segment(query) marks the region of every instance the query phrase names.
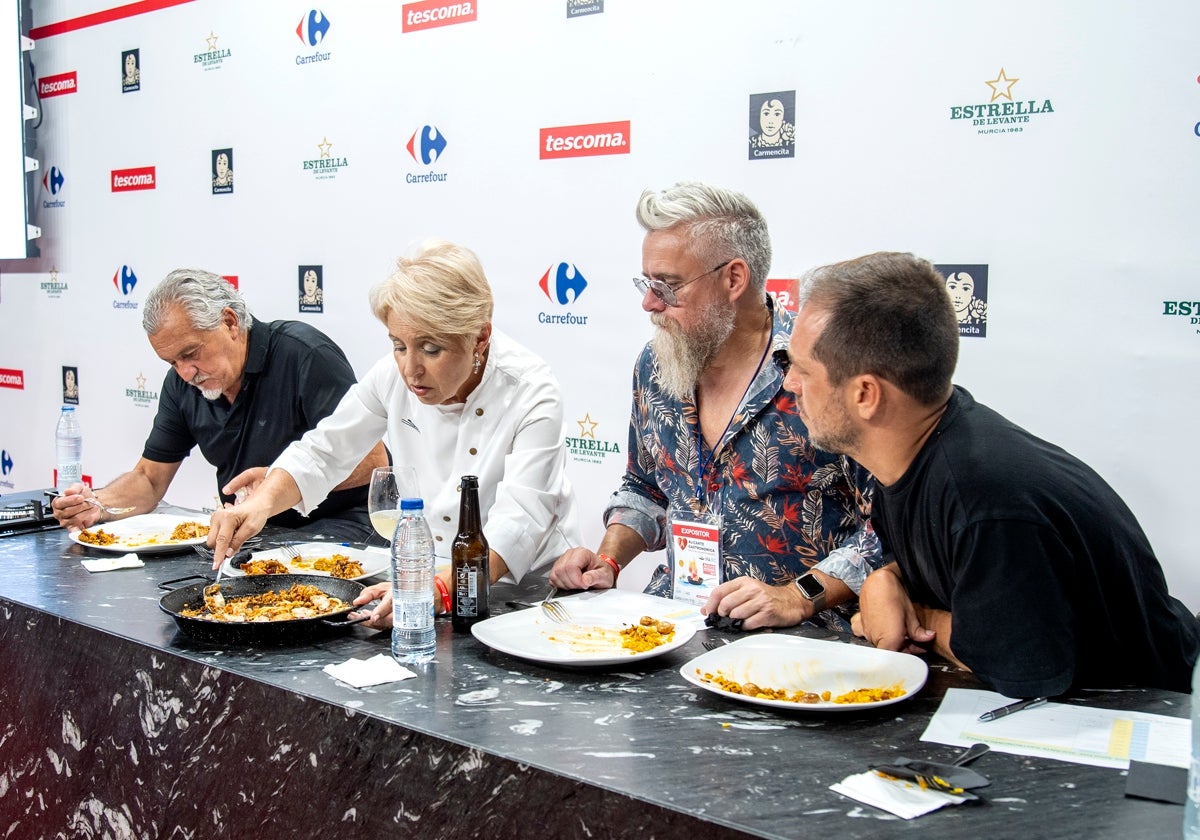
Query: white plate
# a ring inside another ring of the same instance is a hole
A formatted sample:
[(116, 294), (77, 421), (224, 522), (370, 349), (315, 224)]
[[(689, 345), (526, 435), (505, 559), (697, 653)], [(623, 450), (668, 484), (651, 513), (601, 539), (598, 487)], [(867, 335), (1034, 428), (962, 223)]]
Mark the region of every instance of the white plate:
[[(329, 576), (328, 572), (315, 570), (312, 565), (315, 560), (337, 554), (343, 555), (362, 564), (365, 573), (352, 579), (362, 580), (388, 571), (390, 555), (384, 550), (367, 550), (345, 546), (339, 543), (298, 543), (294, 546), (300, 555), (298, 559), (291, 559), (284, 554), (281, 549), (275, 548), (252, 551), (251, 560), (277, 560), (287, 566), (290, 573)], [(224, 564), (224, 574), (231, 577), (246, 576), (242, 569), (232, 566), (230, 557)]]
[(177, 525), (187, 522), (197, 522), (208, 527), (210, 523), (209, 515), (199, 513), (194, 515), (154, 514), (139, 515), (116, 521), (95, 525), (90, 530), (94, 532), (102, 530), (113, 535), (117, 541), (113, 544), (101, 546), (84, 542), (79, 539), (80, 530), (71, 530), (68, 535), (72, 541), (86, 548), (115, 552), (160, 553), (180, 550), (191, 546), (205, 543), (206, 537), (170, 542), (170, 535)]
[[(574, 666), (603, 666), (635, 663), (675, 650), (691, 639), (700, 621), (698, 609), (687, 604), (647, 595), (616, 590), (584, 592), (560, 599), (574, 619), (573, 625), (554, 623), (538, 609), (524, 609), (487, 619), (472, 626), (472, 634), (489, 647), (511, 655), (547, 664)], [(581, 628), (598, 627), (613, 630), (638, 622), (644, 614), (676, 623), (674, 638), (669, 642), (644, 652), (636, 652), (620, 648), (618, 640), (606, 641), (594, 650), (579, 650), (581, 640), (563, 641), (564, 637), (579, 636)]]
[[(733, 700), (795, 711), (854, 711), (892, 704), (915, 695), (925, 683), (928, 670), (926, 663), (917, 656), (848, 643), (772, 634), (744, 638), (696, 657), (681, 668), (680, 673), (685, 679), (703, 689)], [(698, 672), (715, 674), (719, 672), (728, 679), (740, 683), (753, 682), (761, 686), (793, 692), (804, 691), (820, 694), (829, 690), (833, 697), (859, 688), (883, 688), (899, 685), (906, 693), (898, 697), (875, 702), (840, 704), (824, 701), (813, 704), (755, 698), (727, 691), (715, 683), (704, 681)]]

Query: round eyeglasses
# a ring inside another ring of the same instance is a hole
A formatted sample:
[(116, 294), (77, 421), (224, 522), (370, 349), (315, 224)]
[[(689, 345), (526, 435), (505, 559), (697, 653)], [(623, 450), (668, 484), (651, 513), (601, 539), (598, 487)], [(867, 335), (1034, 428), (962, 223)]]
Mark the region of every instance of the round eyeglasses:
[(673, 285), (657, 279), (638, 276), (632, 278), (634, 285), (644, 296), (648, 291), (653, 293), (662, 303), (669, 307), (675, 307), (679, 306), (676, 294), (682, 288), (706, 276), (727, 266), (733, 260), (727, 260), (689, 280)]

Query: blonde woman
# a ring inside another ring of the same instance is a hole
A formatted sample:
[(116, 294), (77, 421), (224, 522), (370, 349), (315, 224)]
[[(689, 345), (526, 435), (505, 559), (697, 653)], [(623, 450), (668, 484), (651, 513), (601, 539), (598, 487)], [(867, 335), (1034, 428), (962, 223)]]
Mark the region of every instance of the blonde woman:
[[(385, 325), (392, 352), (377, 362), (326, 419), (283, 453), (244, 504), (215, 513), (209, 542), (223, 558), (260, 530), (269, 515), (292, 506), (303, 511), (316, 502), (383, 436), (397, 465), (414, 467), (439, 559), (447, 562), (457, 526), (460, 476), (477, 474), (485, 535), (490, 545), (491, 580), (519, 580), (530, 571), (547, 565), (580, 540), (573, 492), (566, 477), (562, 405), (559, 386), (546, 362), (492, 326), (493, 299), (489, 283), (474, 252), (443, 240), (424, 243), (413, 256), (399, 259), (395, 272), (370, 292), (371, 311)], [(382, 628), (391, 624), (390, 583), (370, 587), (363, 595), (384, 598), (367, 624)], [(252, 476), (238, 477), (229, 487), (252, 484)]]

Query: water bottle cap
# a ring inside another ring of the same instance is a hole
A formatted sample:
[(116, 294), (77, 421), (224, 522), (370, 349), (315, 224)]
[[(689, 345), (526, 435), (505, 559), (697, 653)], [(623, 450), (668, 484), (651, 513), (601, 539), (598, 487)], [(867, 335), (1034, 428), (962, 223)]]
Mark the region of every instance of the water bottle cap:
[(401, 500), (400, 511), (411, 510), (423, 510), (423, 500), (419, 498), (405, 498)]

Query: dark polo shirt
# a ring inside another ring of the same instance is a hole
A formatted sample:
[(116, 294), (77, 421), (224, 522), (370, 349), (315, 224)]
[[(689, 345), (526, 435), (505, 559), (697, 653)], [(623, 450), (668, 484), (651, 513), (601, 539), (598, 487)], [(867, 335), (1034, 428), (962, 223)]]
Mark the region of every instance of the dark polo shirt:
[[(158, 411), (142, 455), (148, 460), (164, 463), (180, 463), (197, 445), (206, 460), (216, 468), (218, 490), (247, 468), (270, 465), (283, 450), (333, 411), (342, 397), (356, 380), (353, 370), (340, 348), (324, 334), (306, 323), (292, 321), (256, 322), (252, 324), (242, 386), (232, 406), (224, 396), (210, 402), (172, 370), (167, 373), (160, 394)], [(270, 518), (270, 523), (292, 529), (325, 517), (349, 519), (369, 525), (367, 506), (368, 485), (332, 492), (307, 518), (292, 509)], [(233, 502), (233, 496), (221, 495), (222, 502)]]

